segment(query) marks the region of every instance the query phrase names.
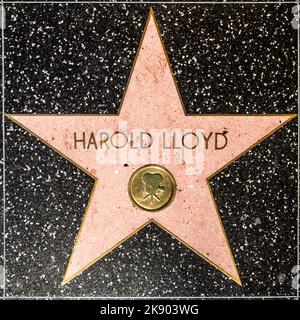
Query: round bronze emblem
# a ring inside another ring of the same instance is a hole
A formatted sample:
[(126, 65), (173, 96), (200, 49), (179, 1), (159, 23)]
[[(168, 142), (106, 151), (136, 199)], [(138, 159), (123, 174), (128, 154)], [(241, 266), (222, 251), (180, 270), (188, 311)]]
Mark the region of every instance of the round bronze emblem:
[(150, 164), (152, 165), (147, 165), (140, 168), (133, 173), (129, 181), (128, 188), (129, 195), (134, 204), (144, 210), (151, 211), (157, 211), (162, 209), (171, 203), (175, 196), (176, 190), (176, 183), (174, 178), (172, 174), (165, 168), (158, 165), (154, 165)]

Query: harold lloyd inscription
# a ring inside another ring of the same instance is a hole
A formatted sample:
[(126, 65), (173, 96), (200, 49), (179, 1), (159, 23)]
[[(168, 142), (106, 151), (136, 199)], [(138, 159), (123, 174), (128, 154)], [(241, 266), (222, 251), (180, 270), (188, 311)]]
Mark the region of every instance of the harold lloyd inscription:
[[(136, 132), (132, 132), (128, 135), (121, 131), (116, 131), (110, 134), (109, 133), (100, 131), (99, 133), (82, 131), (84, 132), (74, 132), (73, 136), (74, 140), (74, 149), (88, 149), (109, 148), (107, 149), (116, 148), (124, 148), (127, 146), (133, 149), (144, 149), (151, 148), (154, 140), (153, 136), (150, 132), (144, 131)], [(185, 132), (181, 135), (177, 132), (167, 132), (163, 131), (161, 134), (161, 145), (163, 149), (179, 149), (183, 148), (190, 149), (194, 149), (198, 147), (202, 147), (204, 145), (205, 149), (213, 148), (216, 150), (220, 150), (226, 147), (228, 142), (227, 135), (228, 131), (224, 130), (223, 132), (210, 132), (206, 134), (204, 132), (198, 133), (191, 131)]]
[(79, 130), (73, 131), (70, 136), (72, 140), (70, 144), (74, 150), (85, 152), (94, 152), (98, 163), (101, 164), (145, 164), (149, 163), (174, 164), (185, 164), (187, 167), (186, 174), (199, 174), (203, 172), (204, 162), (206, 152), (218, 152), (228, 147), (229, 143), (229, 131), (225, 127), (215, 131), (205, 131), (201, 129), (194, 130), (190, 129), (174, 129), (170, 130), (166, 129), (134, 129), (128, 132), (126, 122), (121, 122), (117, 129), (100, 129), (99, 131)]

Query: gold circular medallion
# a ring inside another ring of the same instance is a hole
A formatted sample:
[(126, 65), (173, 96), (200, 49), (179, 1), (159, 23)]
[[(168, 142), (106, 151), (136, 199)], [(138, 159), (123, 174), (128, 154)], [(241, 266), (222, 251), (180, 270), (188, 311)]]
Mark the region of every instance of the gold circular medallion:
[(171, 203), (175, 196), (176, 190), (176, 183), (174, 178), (172, 174), (166, 169), (158, 165), (154, 165), (150, 164), (152, 165), (147, 165), (140, 168), (133, 173), (129, 181), (128, 186), (128, 192), (131, 199), (137, 206), (144, 210), (151, 211), (157, 211), (162, 209)]

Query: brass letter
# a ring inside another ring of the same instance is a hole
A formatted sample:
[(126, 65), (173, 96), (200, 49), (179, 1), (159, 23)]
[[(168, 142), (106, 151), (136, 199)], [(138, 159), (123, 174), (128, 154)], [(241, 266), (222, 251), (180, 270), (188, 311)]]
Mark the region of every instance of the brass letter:
[(77, 136), (75, 131), (74, 134), (74, 148), (77, 149), (77, 143), (82, 142), (83, 146), (83, 149), (85, 149), (85, 132), (83, 132), (83, 138), (81, 139), (77, 139)]

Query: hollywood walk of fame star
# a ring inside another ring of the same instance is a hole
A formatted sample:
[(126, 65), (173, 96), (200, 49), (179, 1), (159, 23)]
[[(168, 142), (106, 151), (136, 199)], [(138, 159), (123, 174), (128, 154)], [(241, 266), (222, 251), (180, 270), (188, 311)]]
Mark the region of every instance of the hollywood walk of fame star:
[[(9, 118), (37, 137), (64, 157), (68, 159), (95, 179), (93, 190), (63, 280), (64, 285), (149, 223), (155, 223), (169, 233), (237, 283), (242, 284), (209, 184), (210, 178), (279, 128), (296, 116), (294, 115), (186, 115), (162, 41), (152, 8), (151, 10), (118, 115), (41, 115), (9, 114)], [(189, 128), (193, 130), (201, 129), (206, 132), (227, 130), (230, 140), (226, 148), (219, 150), (205, 148), (204, 159), (204, 171), (198, 175), (187, 175), (183, 164), (171, 164), (166, 167), (172, 174), (176, 182), (178, 191), (171, 204), (158, 212), (144, 211), (133, 204), (128, 194), (128, 182), (131, 176), (141, 166), (134, 164), (115, 163), (101, 164), (97, 160), (95, 148), (77, 149), (72, 143), (75, 133), (79, 128), (86, 133), (98, 132), (100, 128), (110, 128), (116, 132), (120, 120), (128, 122), (128, 130), (141, 127), (147, 130), (158, 129)]]

